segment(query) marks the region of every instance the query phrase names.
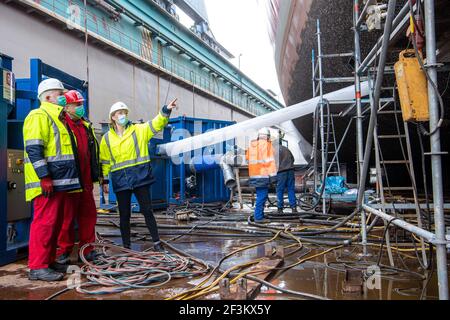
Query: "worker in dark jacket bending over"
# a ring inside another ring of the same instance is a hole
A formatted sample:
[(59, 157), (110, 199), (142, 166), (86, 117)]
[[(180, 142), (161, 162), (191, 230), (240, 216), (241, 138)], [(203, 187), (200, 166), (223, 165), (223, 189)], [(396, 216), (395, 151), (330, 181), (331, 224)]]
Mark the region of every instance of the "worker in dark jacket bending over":
[(295, 193), (295, 185), (294, 162), (294, 158), (290, 150), (286, 147), (280, 144), (279, 151), (279, 162), (277, 178), (277, 197), (278, 213), (282, 214), (284, 206), (284, 192), (287, 188), (289, 203), (293, 213), (297, 213), (297, 203)]
[[(74, 225), (76, 220), (78, 225), (79, 249), (81, 249), (84, 245), (95, 242), (95, 228), (97, 217), (97, 212), (93, 192), (95, 182), (99, 182), (101, 175), (99, 148), (92, 125), (85, 117), (85, 110), (83, 105), (84, 99), (80, 92), (74, 90), (65, 93), (67, 104), (65, 110), (65, 119), (68, 126), (76, 139), (77, 151), (77, 163), (80, 173), (82, 190), (76, 192), (68, 193), (64, 210), (64, 220), (61, 231), (58, 238), (57, 262), (61, 264), (68, 264), (70, 261), (70, 256), (75, 243), (75, 234)], [(89, 261), (94, 261), (98, 254), (91, 247), (87, 247), (84, 251), (85, 258)]]

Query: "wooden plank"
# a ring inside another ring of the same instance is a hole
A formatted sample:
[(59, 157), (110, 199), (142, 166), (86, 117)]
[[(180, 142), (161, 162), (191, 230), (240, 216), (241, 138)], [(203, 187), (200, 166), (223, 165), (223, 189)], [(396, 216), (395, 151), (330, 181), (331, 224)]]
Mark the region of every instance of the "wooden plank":
[[(276, 257), (278, 258), (265, 258), (259, 263), (244, 271), (256, 271), (275, 268), (279, 267), (283, 263), (283, 259)], [(224, 290), (220, 290), (223, 300), (243, 300), (244, 298), (238, 284), (237, 283), (229, 285), (229, 289)], [(247, 300), (251, 300), (255, 299), (259, 292), (262, 285), (258, 282), (249, 280), (246, 283), (246, 293), (245, 295)], [(269, 271), (267, 272), (255, 275), (258, 279), (267, 280), (272, 276), (274, 272)], [(213, 293), (215, 294), (210, 294), (204, 297), (205, 300), (217, 300), (222, 298), (218, 293)]]
[[(263, 261), (262, 262), (251, 268), (252, 269), (258, 270), (262, 270), (270, 268), (276, 268), (282, 265), (283, 261), (283, 259), (273, 259), (269, 260)], [(249, 280), (247, 286), (247, 296), (249, 300), (251, 300), (255, 299), (258, 294), (259, 294), (262, 284), (258, 282), (252, 281)], [(264, 280), (267, 280), (276, 272), (274, 271), (270, 272), (268, 272), (256, 275), (257, 278)]]

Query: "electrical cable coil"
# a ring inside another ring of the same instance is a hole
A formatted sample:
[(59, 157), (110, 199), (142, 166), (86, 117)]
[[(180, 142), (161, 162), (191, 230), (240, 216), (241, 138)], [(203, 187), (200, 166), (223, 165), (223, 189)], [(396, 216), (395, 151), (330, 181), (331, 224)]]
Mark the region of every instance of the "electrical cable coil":
[[(146, 289), (160, 287), (172, 280), (177, 278), (196, 277), (205, 274), (209, 269), (207, 265), (198, 259), (186, 258), (178, 254), (148, 251), (139, 252), (124, 248), (108, 243), (104, 239), (99, 243), (87, 244), (80, 249), (80, 258), (84, 264), (81, 268), (81, 274), (87, 277), (88, 282), (80, 284), (76, 287), (76, 291), (80, 293), (97, 295), (104, 294), (118, 293), (132, 289)], [(89, 247), (100, 248), (102, 253), (95, 262), (91, 262), (86, 259), (85, 250)], [(102, 288), (94, 289), (87, 289), (93, 286)]]

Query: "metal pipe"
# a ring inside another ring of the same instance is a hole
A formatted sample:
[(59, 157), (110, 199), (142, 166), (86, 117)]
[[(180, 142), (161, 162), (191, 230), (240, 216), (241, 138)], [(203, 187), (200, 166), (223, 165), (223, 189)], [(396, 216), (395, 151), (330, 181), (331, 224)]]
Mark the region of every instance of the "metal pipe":
[[(435, 226), (436, 237), (438, 241), (436, 245), (437, 266), (439, 293), (440, 300), (449, 300), (447, 260), (445, 220), (443, 208), (442, 159), (440, 136), (440, 129), (436, 130), (440, 117), (438, 104), (437, 93), (430, 82), (428, 82), (429, 109), (430, 115), (430, 132), (436, 132), (430, 136), (433, 191), (434, 206)], [(426, 48), (427, 58), (427, 71), (432, 81), (437, 84), (437, 79), (435, 19), (435, 9), (433, 0), (425, 0), (424, 4), (425, 12)]]
[(315, 82), (315, 52), (313, 48), (312, 50), (312, 88), (313, 96), (314, 98), (316, 96), (315, 91), (316, 93)]
[[(314, 112), (320, 99), (319, 96), (315, 98), (266, 114), (229, 126), (185, 139), (164, 144), (159, 146), (159, 153), (178, 158), (180, 154), (225, 141), (231, 140), (237, 137), (248, 137), (256, 134), (257, 130), (262, 128), (281, 124), (287, 121), (305, 116)], [(329, 100), (348, 100), (354, 98), (354, 86), (350, 86), (324, 95), (324, 99)], [(367, 82), (363, 82), (361, 91), (363, 96), (368, 95), (368, 86)]]
[[(319, 90), (320, 98), (319, 102), (320, 106), (320, 126), (321, 148), (321, 159), (322, 165), (321, 169), (322, 177), (322, 184), (325, 184), (326, 178), (326, 172), (325, 172), (327, 164), (326, 154), (325, 149), (324, 117), (324, 113), (323, 106), (324, 108), (323, 87), (324, 80), (323, 78), (322, 61), (321, 38), (320, 21), (318, 18), (317, 23), (317, 35), (318, 55), (319, 77)], [(322, 208), (323, 214), (326, 214), (326, 198), (322, 196)], [(317, 177), (318, 171), (313, 172)], [(329, 128), (326, 129), (329, 130)]]
[[(377, 118), (378, 105), (380, 97), (381, 89), (384, 76), (384, 67), (385, 67), (390, 35), (392, 30), (392, 24), (395, 14), (396, 0), (390, 0), (388, 4), (388, 10), (385, 24), (383, 41), (378, 70), (374, 91), (374, 99), (371, 108), (371, 113), (365, 148), (364, 159), (359, 182), (357, 208), (361, 209), (364, 197), (365, 188), (365, 184), (369, 167), (373, 141), (373, 134)], [(367, 236), (365, 228), (365, 215), (364, 210), (361, 210), (361, 222), (362, 242), (363, 246), (367, 245)]]
[(348, 53), (344, 53), (330, 54), (324, 54), (320, 56), (323, 58), (331, 58), (348, 57), (353, 57), (354, 55), (354, 53), (352, 52)]
[(332, 78), (326, 78), (318, 79), (324, 83), (332, 84), (333, 83), (353, 82), (354, 82), (354, 77), (336, 77)]
[[(378, 182), (377, 182), (382, 208), (382, 212), (386, 212), (384, 205), (385, 203), (384, 188), (381, 165), (380, 156), (379, 142), (378, 129), (375, 125), (374, 132), (375, 151), (376, 163), (376, 173)], [(386, 232), (385, 237), (389, 262), (391, 266), (395, 266), (394, 260), (393, 258), (389, 232)], [(385, 228), (388, 222), (384, 221)]]
[[(407, 122), (404, 122), (404, 127), (406, 139), (407, 143), (406, 143), (408, 158), (410, 162), (408, 165), (408, 169), (413, 187), (414, 199), (415, 208), (417, 217), (418, 225), (419, 228), (423, 228), (422, 216), (421, 214), (420, 205), (418, 197), (419, 197), (417, 188), (416, 177), (413, 162), (412, 150), (410, 141), (411, 141), (409, 133), (409, 127)], [(423, 264), (427, 269), (429, 268), (426, 250), (425, 243), (422, 238), (421, 243), (422, 256)]]
[[(429, 242), (434, 244), (439, 242), (434, 234), (426, 230), (420, 228), (403, 220), (394, 217), (383, 212), (379, 210), (374, 209), (367, 205), (362, 205), (362, 209), (379, 217), (388, 222), (408, 231), (417, 235), (425, 239)], [(444, 246), (445, 248), (445, 243)]]
[[(355, 94), (357, 114), (357, 123), (356, 121), (357, 129), (357, 149), (358, 155), (357, 159), (358, 163), (357, 168), (358, 179), (362, 170), (363, 154), (363, 150), (364, 145), (363, 138), (362, 108), (361, 93), (361, 80), (359, 74), (355, 71)], [(357, 20), (359, 16), (359, 0), (354, 0), (354, 42), (355, 70), (359, 69), (361, 61), (360, 36), (360, 29)], [(364, 15), (366, 10), (368, 6), (372, 1), (368, 1), (363, 11), (362, 15)]]
[[(314, 179), (314, 189), (317, 189), (318, 181), (316, 173), (317, 171), (318, 166), (317, 157), (317, 129), (316, 116), (314, 112), (313, 119), (313, 145), (312, 152)], [(312, 75), (313, 93), (313, 97), (314, 99), (317, 95), (317, 90), (315, 80), (316, 73), (315, 52), (313, 47), (312, 52)]]
[(236, 178), (233, 171), (232, 167), (227, 163), (226, 158), (227, 160), (227, 155), (224, 155), (221, 160), (220, 162), (220, 166), (222, 170), (224, 178), (224, 182), (227, 188), (232, 189), (236, 186)]

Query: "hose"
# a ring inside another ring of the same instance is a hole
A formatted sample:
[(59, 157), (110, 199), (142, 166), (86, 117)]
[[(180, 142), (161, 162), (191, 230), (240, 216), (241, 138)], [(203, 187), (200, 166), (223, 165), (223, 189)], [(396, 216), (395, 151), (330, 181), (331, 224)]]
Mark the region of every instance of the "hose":
[(331, 300), (331, 299), (321, 296), (311, 294), (303, 292), (295, 291), (279, 287), (269, 282), (254, 276), (248, 275), (244, 277), (252, 281), (258, 282), (266, 286), (281, 292), (288, 294), (299, 296), (303, 298), (309, 299), (312, 300)]
[[(198, 260), (187, 259), (179, 255), (149, 251), (139, 252), (124, 248), (111, 244), (107, 243), (103, 240), (101, 243), (87, 244), (80, 249), (80, 257), (84, 265), (81, 269), (81, 274), (85, 275), (89, 282), (81, 284), (76, 287), (76, 291), (80, 293), (96, 295), (118, 293), (132, 289), (145, 289), (159, 287), (176, 278), (193, 277), (205, 274), (208, 270), (207, 265)], [(103, 255), (98, 258), (95, 263), (88, 261), (85, 256), (85, 249), (94, 247), (101, 248)], [(104, 289), (86, 289), (86, 287), (100, 286)], [(107, 253), (111, 250), (120, 253), (113, 255)]]
[[(432, 87), (435, 92), (439, 102), (440, 110), (441, 115), (436, 127), (432, 132), (428, 132), (420, 122), (418, 125), (420, 130), (423, 135), (427, 136), (431, 136), (435, 134), (441, 127), (444, 121), (445, 113), (445, 109), (443, 100), (435, 82), (431, 78), (425, 65), (421, 55), (420, 54), (417, 45), (415, 35), (413, 34), (411, 41), (413, 45), (417, 59), (427, 78), (428, 82)], [(414, 16), (414, 10), (412, 2), (408, 0), (410, 11), (411, 18), (415, 27), (414, 30), (421, 30), (417, 27), (417, 23)], [(420, 3), (417, 3), (418, 7), (420, 7)]]

